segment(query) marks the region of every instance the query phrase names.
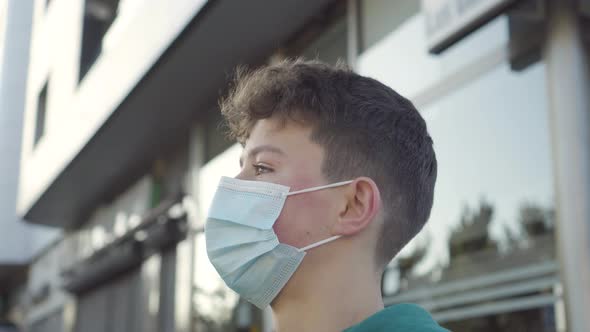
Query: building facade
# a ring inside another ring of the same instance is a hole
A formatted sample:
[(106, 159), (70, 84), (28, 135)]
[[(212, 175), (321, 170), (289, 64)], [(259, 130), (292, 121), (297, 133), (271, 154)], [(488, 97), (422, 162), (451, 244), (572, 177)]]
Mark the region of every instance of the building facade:
[(273, 331), (271, 313), (257, 310), (226, 287), (216, 274), (206, 256), (203, 229), (207, 209), (219, 176), (237, 174), (240, 146), (225, 140), (219, 129), (221, 120), (216, 103), (236, 65), (257, 66), (291, 56), (315, 57), (328, 62), (345, 61), (359, 73), (376, 78), (411, 99), (424, 116), (434, 140), (440, 167), (433, 211), (427, 227), (386, 269), (382, 289), (386, 305), (413, 301), (427, 308), (441, 324), (455, 331), (585, 331), (590, 323), (583, 310), (590, 305), (590, 133), (588, 58), (585, 48), (586, 1), (420, 1), (406, 0), (294, 1), (156, 0), (36, 0), (31, 2), (30, 56), (23, 104), (24, 114), (17, 212), (26, 221), (60, 230), (57, 240), (46, 246), (30, 263), (28, 281), (24, 287), (22, 327), (33, 331)]
[(1, 158), (0, 187), (0, 328), (11, 325), (15, 321), (22, 320), (24, 313), (21, 299), (24, 293), (30, 263), (39, 252), (58, 237), (59, 231), (48, 227), (25, 223), (15, 211), (20, 166), (20, 152), (23, 123), (25, 87), (27, 79), (31, 20), (31, 3), (5, 0), (0, 2), (0, 154)]

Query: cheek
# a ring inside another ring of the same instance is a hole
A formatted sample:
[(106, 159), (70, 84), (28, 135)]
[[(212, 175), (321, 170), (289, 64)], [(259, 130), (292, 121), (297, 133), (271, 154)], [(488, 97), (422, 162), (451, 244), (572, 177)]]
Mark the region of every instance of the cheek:
[(330, 220), (329, 213), (329, 204), (316, 195), (308, 194), (288, 198), (282, 211), (273, 228), (280, 242), (299, 248), (320, 240), (328, 236), (327, 231)]

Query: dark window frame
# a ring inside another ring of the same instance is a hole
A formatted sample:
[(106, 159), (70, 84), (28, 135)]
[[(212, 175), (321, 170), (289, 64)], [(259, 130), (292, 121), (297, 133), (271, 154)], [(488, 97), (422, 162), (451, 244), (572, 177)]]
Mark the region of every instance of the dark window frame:
[(118, 12), (119, 0), (85, 0), (84, 5), (84, 13), (80, 54), (78, 82), (81, 82), (92, 67), (102, 52), (102, 41), (114, 21), (117, 17)]
[(45, 134), (46, 125), (46, 121), (48, 101), (49, 79), (47, 79), (44, 84), (38, 95), (37, 100), (37, 106), (36, 111), (35, 122), (34, 141), (33, 146), (36, 147)]

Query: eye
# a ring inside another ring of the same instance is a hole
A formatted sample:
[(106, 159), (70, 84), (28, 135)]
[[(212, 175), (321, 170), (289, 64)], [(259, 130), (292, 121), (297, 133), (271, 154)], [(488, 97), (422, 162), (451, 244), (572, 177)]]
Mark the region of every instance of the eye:
[(272, 171), (272, 169), (266, 166), (259, 164), (254, 164), (252, 165), (255, 171), (256, 176), (267, 173)]

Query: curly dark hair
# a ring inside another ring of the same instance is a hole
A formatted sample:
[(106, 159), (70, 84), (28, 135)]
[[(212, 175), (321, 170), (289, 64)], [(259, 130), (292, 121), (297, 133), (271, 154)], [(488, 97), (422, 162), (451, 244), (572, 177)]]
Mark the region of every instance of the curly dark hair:
[(239, 69), (228, 94), (220, 103), (221, 112), (226, 120), (231, 138), (236, 139), (243, 145), (257, 120), (273, 117), (285, 121), (296, 121), (312, 127), (311, 140), (324, 148), (324, 157), (321, 170), (328, 180), (341, 181), (360, 176), (368, 176), (376, 182), (383, 198), (384, 225), (376, 247), (378, 265), (384, 266), (421, 230), (429, 217), (433, 202), (434, 189), (437, 173), (437, 164), (432, 140), (427, 131), (426, 123), (411, 102), (383, 84), (373, 79), (356, 74), (341, 63), (333, 66), (314, 60), (291, 59), (250, 71)]

